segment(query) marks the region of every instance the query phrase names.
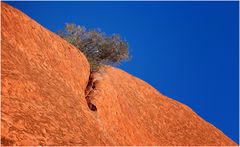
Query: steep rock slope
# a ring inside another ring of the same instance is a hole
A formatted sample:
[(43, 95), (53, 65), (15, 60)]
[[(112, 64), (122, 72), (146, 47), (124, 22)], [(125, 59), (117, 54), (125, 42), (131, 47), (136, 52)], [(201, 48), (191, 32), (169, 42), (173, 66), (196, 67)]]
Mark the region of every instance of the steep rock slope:
[[(120, 145), (168, 145), (166, 146), (176, 145), (236, 145), (232, 140), (227, 137), (219, 130), (204, 120), (195, 113), (187, 106), (165, 96), (160, 93), (155, 89), (145, 82), (119, 69), (108, 67), (103, 69), (103, 73), (95, 75), (96, 79), (100, 79), (96, 83), (95, 87), (93, 103), (97, 106), (99, 119), (106, 130), (105, 130), (112, 139), (114, 143), (120, 143)], [(109, 127), (109, 123), (115, 125)]]
[(2, 2), (2, 56), (1, 64), (2, 70), (1, 74), (2, 78), (2, 108), (2, 117), (1, 121), (2, 133), (1, 138), (7, 143), (19, 145), (65, 145), (95, 143), (101, 142), (97, 135), (98, 131), (94, 116), (88, 108), (86, 104), (84, 92), (89, 76), (89, 65), (84, 55), (75, 48), (54, 34), (44, 28), (19, 11)]
[(88, 107), (85, 97), (85, 89), (88, 83), (90, 73), (89, 70), (89, 65), (84, 55), (71, 45), (46, 29), (21, 12), (2, 2), (2, 31), (1, 74), (2, 78), (1, 85), (1, 143), (4, 145), (236, 145), (235, 143), (216, 128), (202, 119), (188, 107), (178, 102), (164, 96), (155, 89), (143, 81), (121, 70), (107, 66), (102, 69), (101, 73), (97, 73), (92, 76), (94, 79), (90, 93), (91, 102), (97, 107), (97, 111), (91, 111)]

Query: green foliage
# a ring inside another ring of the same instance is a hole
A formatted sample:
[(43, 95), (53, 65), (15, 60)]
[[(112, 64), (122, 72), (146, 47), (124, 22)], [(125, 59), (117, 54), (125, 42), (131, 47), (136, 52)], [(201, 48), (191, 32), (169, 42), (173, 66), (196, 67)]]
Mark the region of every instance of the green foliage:
[(58, 31), (58, 35), (59, 35), (70, 43), (72, 44), (83, 52), (87, 58), (89, 62), (91, 67), (91, 71), (98, 71), (100, 67), (102, 64), (115, 65), (119, 64), (121, 61), (129, 59), (129, 53), (128, 46), (127, 42), (122, 40), (120, 35), (116, 34), (109, 36), (99, 30), (94, 29), (88, 30), (84, 27), (82, 26), (78, 26), (74, 24), (66, 24), (64, 30)]

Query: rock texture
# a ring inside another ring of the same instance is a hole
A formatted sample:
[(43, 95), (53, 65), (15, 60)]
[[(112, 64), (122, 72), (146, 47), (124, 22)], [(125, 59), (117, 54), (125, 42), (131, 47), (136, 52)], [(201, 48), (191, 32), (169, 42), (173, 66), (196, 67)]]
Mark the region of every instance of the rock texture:
[(2, 41), (1, 64), (2, 69), (1, 74), (2, 78), (1, 85), (1, 141), (2, 145), (238, 145), (216, 128), (202, 119), (188, 107), (159, 93), (158, 91), (143, 81), (119, 69), (111, 67), (104, 67), (100, 73), (93, 74), (92, 86), (87, 93), (92, 104), (96, 106), (97, 111), (91, 111), (88, 106), (85, 97), (85, 90), (88, 84), (90, 72), (88, 63), (84, 55), (71, 45), (46, 29), (30, 18), (21, 12), (2, 2)]

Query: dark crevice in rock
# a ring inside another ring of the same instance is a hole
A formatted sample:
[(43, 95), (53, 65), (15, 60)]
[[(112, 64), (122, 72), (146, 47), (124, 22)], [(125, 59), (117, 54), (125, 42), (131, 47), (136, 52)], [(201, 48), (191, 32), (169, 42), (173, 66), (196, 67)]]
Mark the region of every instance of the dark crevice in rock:
[(88, 106), (90, 110), (95, 111), (97, 111), (97, 108), (92, 102), (93, 97), (95, 88), (96, 88), (96, 83), (95, 83), (96, 81), (94, 80), (93, 73), (91, 73), (89, 77), (88, 83), (86, 88), (85, 91), (85, 98)]
[(5, 137), (1, 137), (1, 145), (6, 146), (13, 146), (15, 142), (14, 140), (9, 139)]

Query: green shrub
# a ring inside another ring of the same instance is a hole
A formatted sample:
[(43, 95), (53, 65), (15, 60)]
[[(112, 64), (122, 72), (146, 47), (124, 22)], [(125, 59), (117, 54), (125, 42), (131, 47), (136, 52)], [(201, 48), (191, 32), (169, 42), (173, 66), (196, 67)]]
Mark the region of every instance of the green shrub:
[(72, 44), (83, 52), (87, 58), (89, 62), (91, 67), (91, 71), (98, 71), (101, 65), (105, 64), (110, 65), (116, 65), (120, 63), (121, 61), (129, 59), (129, 55), (128, 44), (127, 42), (122, 40), (120, 35), (115, 34), (110, 36), (108, 36), (103, 32), (99, 30), (93, 29), (89, 30), (82, 26), (77, 25), (73, 24), (66, 24), (64, 30), (60, 30), (57, 34), (59, 35), (70, 43)]

